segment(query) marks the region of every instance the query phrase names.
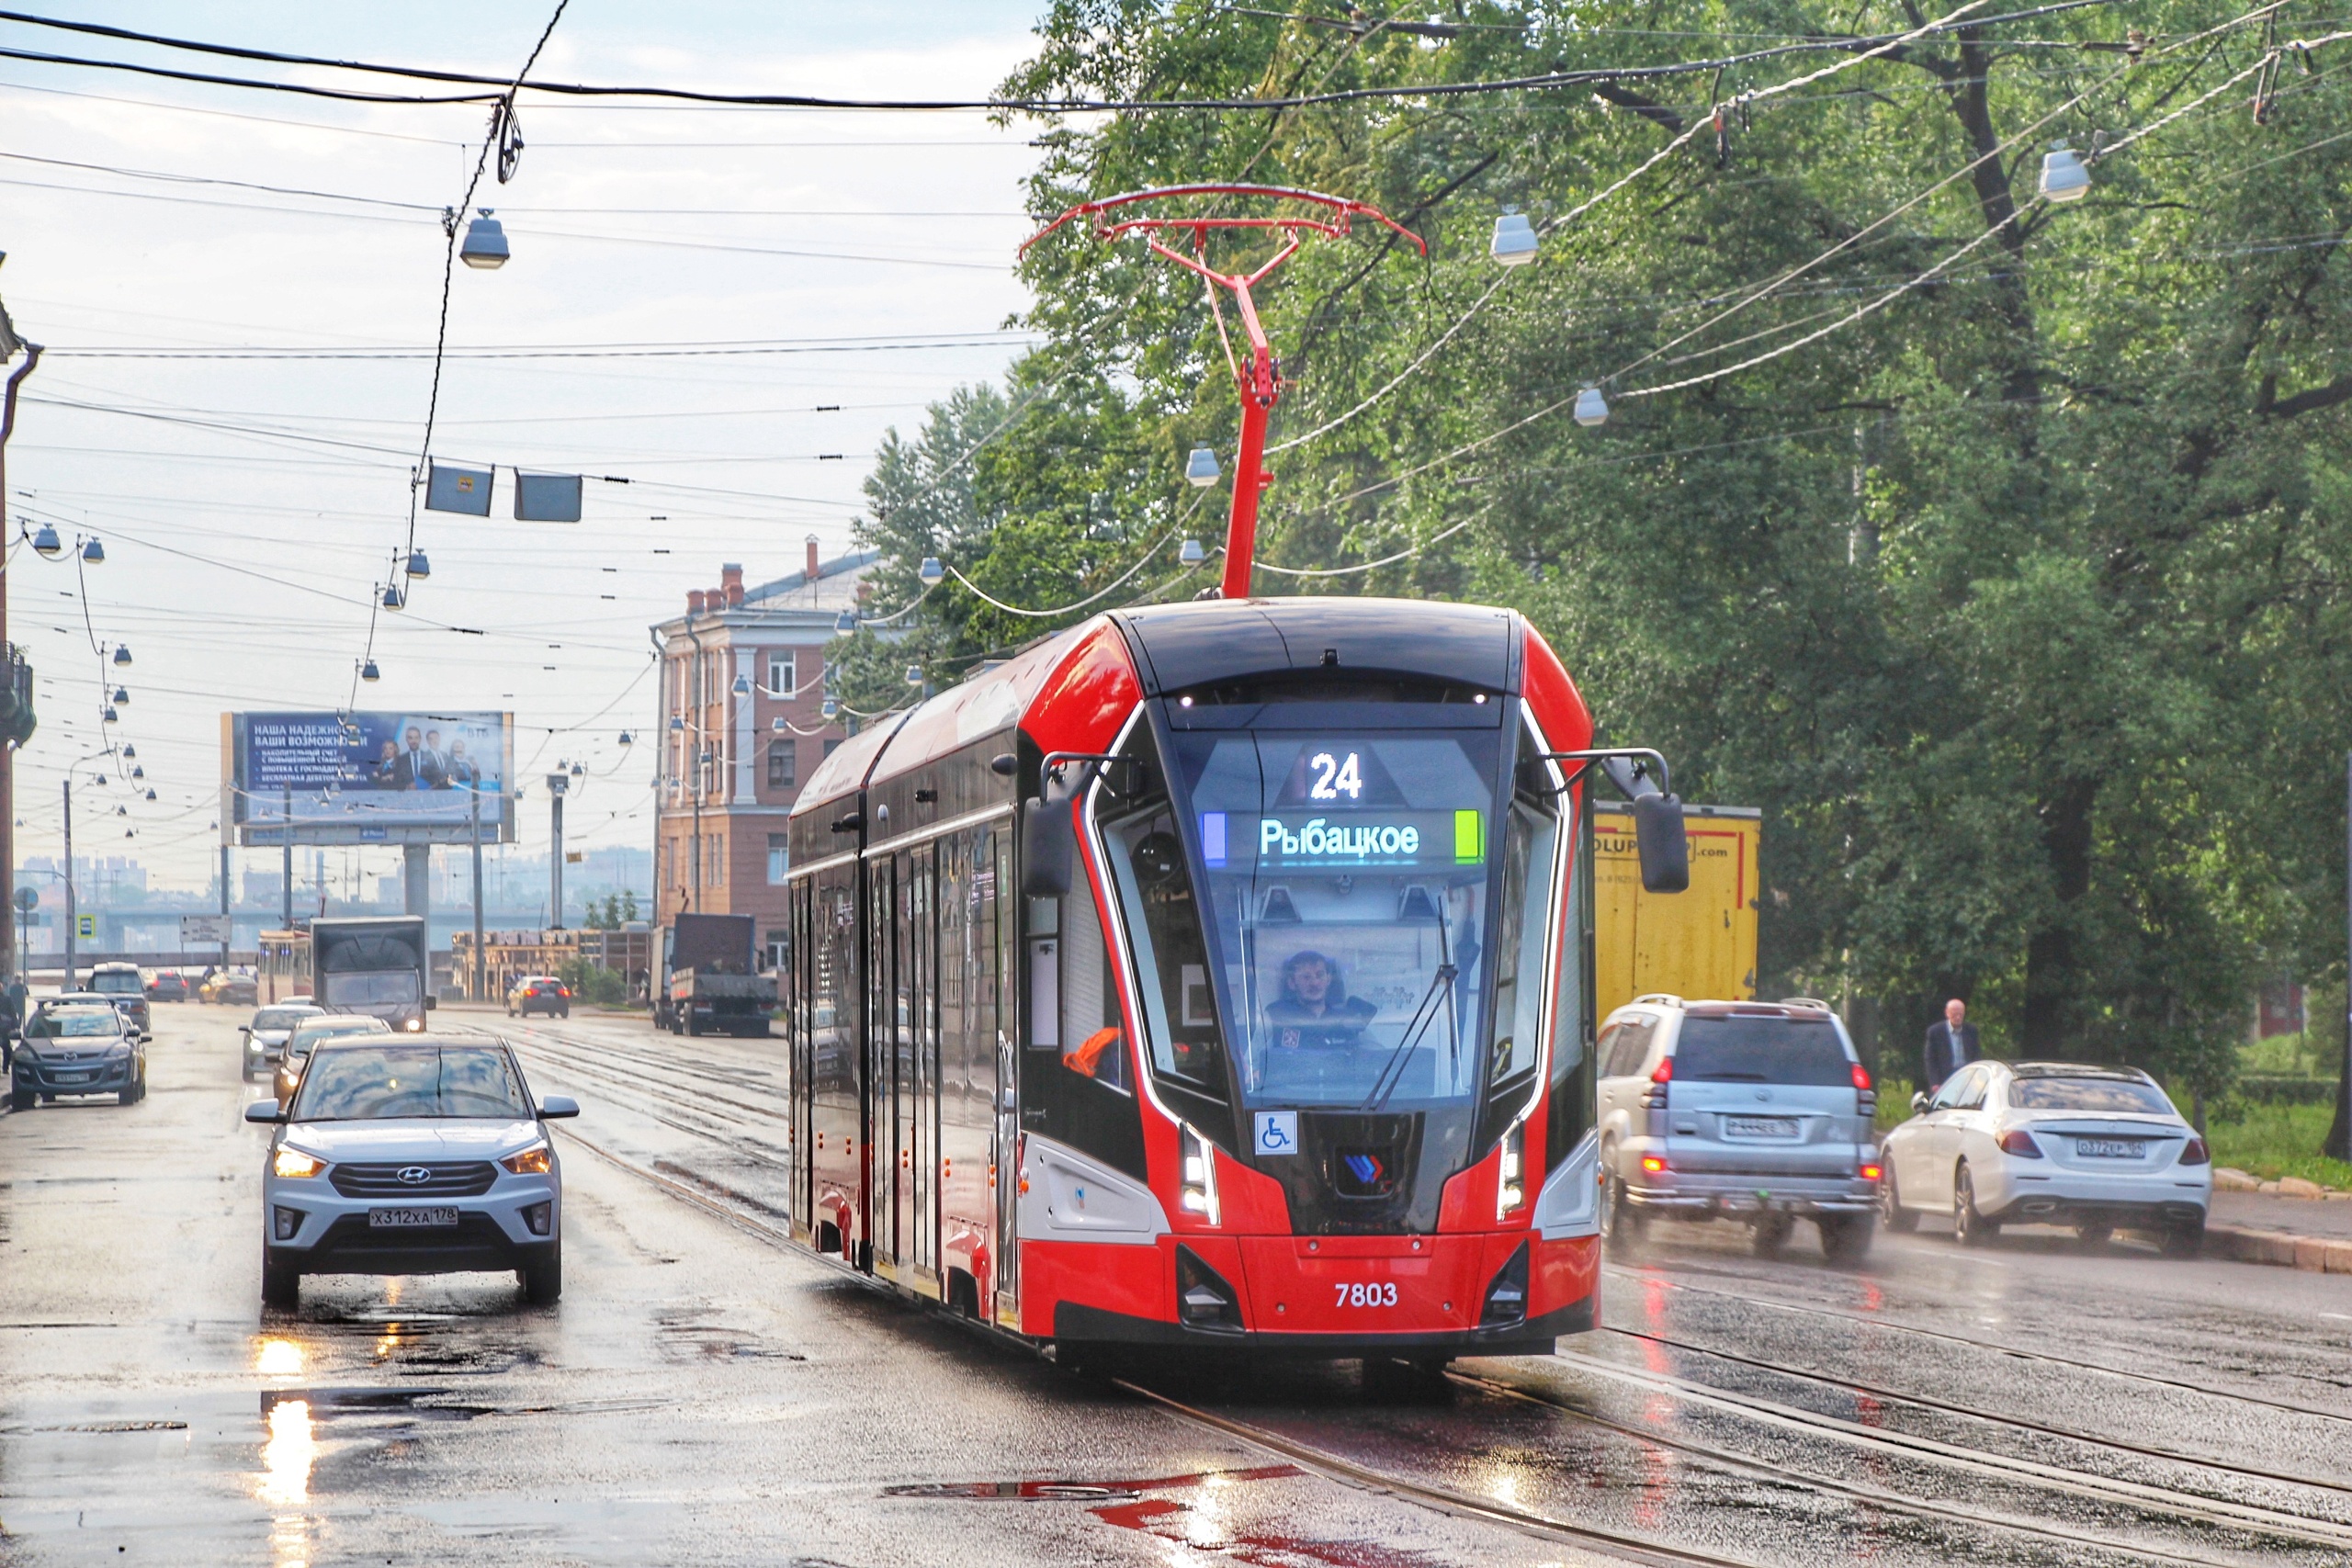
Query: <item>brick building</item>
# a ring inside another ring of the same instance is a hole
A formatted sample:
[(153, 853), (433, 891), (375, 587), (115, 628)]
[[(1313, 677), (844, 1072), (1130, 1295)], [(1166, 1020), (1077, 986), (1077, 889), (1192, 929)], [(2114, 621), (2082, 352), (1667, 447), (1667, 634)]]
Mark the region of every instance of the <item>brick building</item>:
[(655, 850), (655, 924), (665, 928), (681, 910), (753, 915), (763, 964), (777, 964), (785, 936), (786, 818), (803, 782), (846, 732), (821, 716), (823, 652), (842, 611), (859, 604), (864, 579), (879, 552), (859, 552), (823, 560), (811, 535), (803, 571), (747, 590), (741, 565), (723, 566), (718, 588), (689, 592), (685, 615), (651, 628), (662, 656), (659, 739), (662, 746)]

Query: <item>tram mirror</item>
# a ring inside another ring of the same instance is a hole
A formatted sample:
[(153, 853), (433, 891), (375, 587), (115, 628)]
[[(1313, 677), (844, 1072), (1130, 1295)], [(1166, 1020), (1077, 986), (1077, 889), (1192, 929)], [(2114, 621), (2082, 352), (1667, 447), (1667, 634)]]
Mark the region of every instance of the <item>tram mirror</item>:
[(1662, 894), (1685, 892), (1690, 883), (1688, 842), (1679, 797), (1669, 794), (1649, 793), (1636, 795), (1632, 804), (1643, 886), (1646, 892)]
[(1069, 801), (1053, 799), (1026, 799), (1022, 807), (1023, 845), (1021, 890), (1029, 898), (1058, 898), (1067, 895), (1071, 886), (1074, 847)]

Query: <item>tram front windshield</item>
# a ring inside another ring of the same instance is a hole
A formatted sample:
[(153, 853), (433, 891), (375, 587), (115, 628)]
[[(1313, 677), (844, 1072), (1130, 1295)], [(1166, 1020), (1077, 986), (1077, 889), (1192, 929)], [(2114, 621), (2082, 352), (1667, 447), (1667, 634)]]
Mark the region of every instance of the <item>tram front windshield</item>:
[(1498, 729), (1405, 735), (1236, 733), (1179, 735), (1175, 742), (1200, 849), (1210, 944), (1234, 1015), (1225, 1022), (1243, 1097), (1250, 1103), (1368, 1108), (1465, 1100), (1477, 1091), (1488, 1032), (1480, 1017), (1494, 954), (1487, 931), (1488, 838), (1495, 826)]

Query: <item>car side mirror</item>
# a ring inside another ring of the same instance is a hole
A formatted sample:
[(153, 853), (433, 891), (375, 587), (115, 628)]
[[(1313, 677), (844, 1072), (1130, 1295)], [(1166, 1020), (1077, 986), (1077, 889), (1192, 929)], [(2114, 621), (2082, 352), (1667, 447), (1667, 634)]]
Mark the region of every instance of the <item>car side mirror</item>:
[(1680, 799), (1672, 794), (1647, 793), (1636, 796), (1632, 802), (1643, 888), (1653, 894), (1672, 894), (1686, 891), (1690, 882), (1687, 834)]
[(1928, 1097), (1923, 1092), (1915, 1091), (1910, 1100), (1910, 1108), (1914, 1114), (1924, 1114), (1929, 1104)]
[(543, 1120), (575, 1118), (580, 1114), (580, 1108), (576, 1100), (568, 1096), (549, 1095), (542, 1098), (539, 1103), (538, 1115)]
[(251, 1102), (245, 1106), (243, 1115), (248, 1123), (280, 1124), (286, 1120), (278, 1100), (272, 1099)]
[(250, 1035), (252, 1032), (251, 1025), (240, 1025), (237, 1032), (242, 1035)]
[(1049, 787), (1045, 798), (1025, 800), (1022, 808), (1023, 838), (1021, 891), (1025, 897), (1059, 899), (1071, 888), (1075, 842), (1069, 799), (1055, 799), (1057, 792)]

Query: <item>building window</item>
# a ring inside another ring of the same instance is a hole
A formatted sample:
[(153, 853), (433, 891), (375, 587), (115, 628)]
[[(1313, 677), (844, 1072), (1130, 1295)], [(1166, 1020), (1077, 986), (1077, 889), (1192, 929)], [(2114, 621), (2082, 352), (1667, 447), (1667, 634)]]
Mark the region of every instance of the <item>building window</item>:
[(788, 866), (787, 835), (783, 833), (769, 833), (767, 837), (767, 882), (771, 885), (780, 885), (786, 882)]
[(726, 841), (722, 837), (713, 836), (706, 840), (707, 854), (705, 886), (724, 886), (726, 860), (725, 851)]
[(772, 741), (767, 752), (767, 783), (771, 787), (788, 788), (796, 785), (796, 747), (791, 739)]
[(786, 963), (789, 951), (789, 935), (787, 931), (773, 930), (765, 932), (764, 959), (763, 967), (770, 970), (781, 970)]
[(770, 652), (767, 660), (767, 690), (771, 695), (784, 697), (793, 695), (795, 684), (795, 661), (792, 654)]

